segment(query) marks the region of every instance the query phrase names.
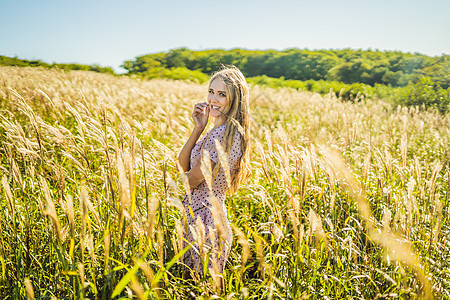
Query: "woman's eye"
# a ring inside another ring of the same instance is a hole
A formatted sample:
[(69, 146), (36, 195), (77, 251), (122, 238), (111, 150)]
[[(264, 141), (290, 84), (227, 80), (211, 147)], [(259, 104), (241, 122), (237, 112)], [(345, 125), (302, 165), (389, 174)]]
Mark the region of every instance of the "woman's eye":
[(213, 94), (215, 93), (211, 90), (207, 91), (210, 93), (208, 94)]
[(222, 97), (226, 97), (226, 95), (227, 94), (223, 93), (218, 94)]

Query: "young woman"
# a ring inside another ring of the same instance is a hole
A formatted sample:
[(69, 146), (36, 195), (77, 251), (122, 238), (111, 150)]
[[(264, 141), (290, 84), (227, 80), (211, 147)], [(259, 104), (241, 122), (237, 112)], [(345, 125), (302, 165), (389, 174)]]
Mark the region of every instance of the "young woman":
[[(213, 75), (209, 82), (207, 102), (195, 104), (192, 115), (195, 126), (189, 138), (180, 153), (178, 159), (180, 166), (187, 176), (191, 191), (184, 196), (183, 204), (186, 211), (185, 218), (185, 246), (192, 245), (183, 257), (184, 265), (192, 271), (202, 273), (204, 258), (209, 257), (208, 268), (222, 274), (230, 251), (232, 239), (232, 232), (227, 216), (225, 201), (225, 195), (228, 191), (234, 193), (238, 188), (240, 183), (250, 175), (249, 160), (249, 127), (250, 123), (249, 98), (249, 90), (245, 78), (239, 69), (235, 67), (226, 67)], [(198, 141), (210, 118), (215, 126)], [(207, 183), (210, 175), (212, 184)], [(211, 174), (204, 171), (209, 169)], [(210, 166), (206, 166), (210, 159)]]

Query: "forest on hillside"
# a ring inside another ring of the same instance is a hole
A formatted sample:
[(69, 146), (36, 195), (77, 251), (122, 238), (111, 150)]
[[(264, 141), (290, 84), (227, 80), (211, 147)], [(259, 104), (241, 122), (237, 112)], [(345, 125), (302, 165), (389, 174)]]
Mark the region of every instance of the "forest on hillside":
[(49, 64), (44, 62), (40, 60), (28, 60), (22, 59), (15, 57), (0, 56), (0, 65), (3, 66), (31, 67), (41, 67), (49, 69), (52, 68), (56, 68), (67, 71), (71, 70), (75, 70), (92, 71), (100, 73), (107, 73), (114, 74), (113, 68), (109, 67), (103, 67), (99, 65), (87, 65), (72, 63), (55, 63)]
[(370, 85), (381, 84), (395, 86), (405, 86), (410, 82), (417, 82), (421, 77), (426, 76), (446, 90), (450, 85), (450, 54), (432, 57), (416, 53), (412, 54), (395, 51), (349, 50), (318, 50), (314, 51), (295, 49), (290, 49), (282, 51), (270, 50), (244, 50), (240, 49), (228, 50), (216, 50), (194, 51), (184, 48), (179, 48), (167, 52), (143, 55), (131, 60), (124, 62), (123, 66), (130, 74), (150, 74), (159, 68), (185, 68), (192, 71), (199, 71), (205, 74), (209, 74), (217, 69), (219, 64), (231, 64), (240, 68), (247, 77), (252, 77), (264, 75), (269, 77), (303, 81), (308, 80), (320, 80), (337, 81), (349, 84), (356, 83), (362, 83)]

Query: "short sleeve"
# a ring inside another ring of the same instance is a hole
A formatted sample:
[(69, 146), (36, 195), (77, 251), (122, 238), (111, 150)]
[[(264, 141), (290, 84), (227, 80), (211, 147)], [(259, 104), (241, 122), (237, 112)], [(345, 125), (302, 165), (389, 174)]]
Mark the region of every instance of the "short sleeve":
[(222, 144), (223, 142), (224, 136), (225, 126), (219, 126), (218, 128), (214, 129), (214, 130), (210, 135), (208, 139), (206, 140), (204, 148), (209, 153), (210, 157), (210, 159), (216, 163), (218, 163), (219, 159), (217, 150), (215, 142), (217, 141)]

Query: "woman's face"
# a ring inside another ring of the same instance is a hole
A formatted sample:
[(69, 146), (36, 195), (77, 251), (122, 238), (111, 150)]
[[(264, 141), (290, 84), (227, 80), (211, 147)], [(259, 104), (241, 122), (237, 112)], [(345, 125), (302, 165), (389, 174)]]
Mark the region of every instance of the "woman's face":
[(215, 118), (218, 118), (221, 114), (223, 112), (227, 109), (228, 102), (225, 85), (223, 81), (219, 79), (214, 79), (209, 88), (208, 95), (208, 102), (210, 105), (210, 115)]

